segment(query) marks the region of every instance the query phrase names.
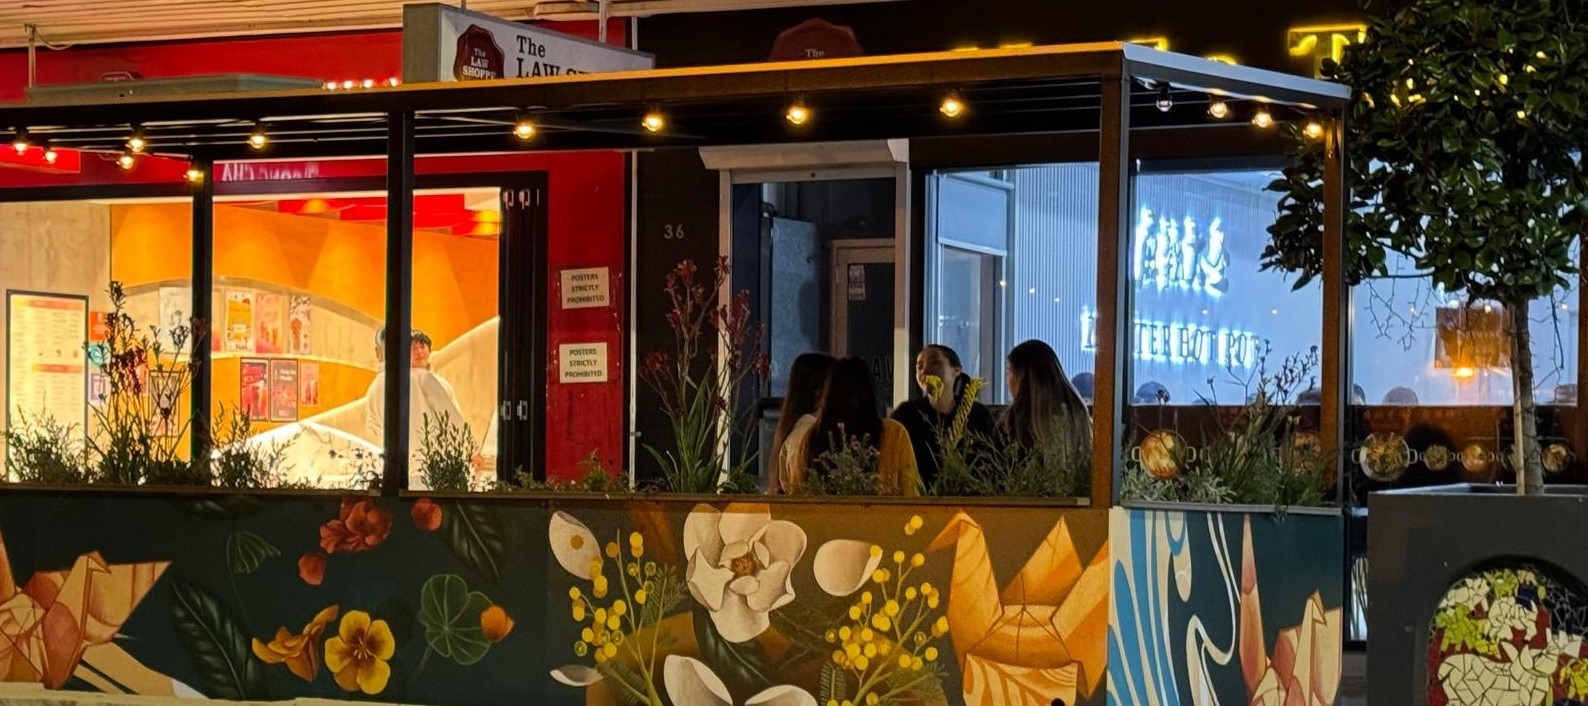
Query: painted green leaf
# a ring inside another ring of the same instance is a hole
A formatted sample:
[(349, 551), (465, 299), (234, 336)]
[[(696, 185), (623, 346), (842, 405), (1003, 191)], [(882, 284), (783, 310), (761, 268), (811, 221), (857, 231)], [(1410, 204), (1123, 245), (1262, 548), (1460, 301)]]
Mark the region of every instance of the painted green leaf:
[(694, 630), (701, 658), (727, 685), (731, 693), (750, 693), (770, 682), (770, 673), (767, 655), (757, 640), (739, 644), (731, 643), (718, 633), (707, 612), (698, 610), (693, 613)]
[(822, 665), (820, 676), (819, 703), (841, 702), (847, 699), (849, 695), (847, 689), (844, 671), (835, 664), (827, 662)]
[(461, 562), (480, 576), (494, 583), (499, 580), (504, 549), (503, 533), (500, 517), (495, 508), (476, 504), (450, 502), (442, 504), (442, 523), (439, 534), (447, 549)]
[(226, 553), (228, 567), (233, 574), (250, 574), (257, 570), (266, 559), (280, 556), (279, 550), (259, 535), (245, 531), (234, 532), (228, 539)]
[(266, 681), (263, 665), (251, 656), (249, 637), (215, 596), (198, 585), (171, 575), (167, 580), (171, 587), (174, 625), (181, 642), (191, 658), (198, 677), (197, 687), (210, 698), (234, 700), (266, 700)]
[(462, 665), (474, 664), (484, 657), (490, 646), (480, 626), (480, 616), (490, 605), (490, 601), (483, 593), (470, 591), (464, 579), (456, 575), (433, 575), (422, 587), (420, 601), (420, 621), (425, 627), (427, 645), (440, 656), (451, 659)]

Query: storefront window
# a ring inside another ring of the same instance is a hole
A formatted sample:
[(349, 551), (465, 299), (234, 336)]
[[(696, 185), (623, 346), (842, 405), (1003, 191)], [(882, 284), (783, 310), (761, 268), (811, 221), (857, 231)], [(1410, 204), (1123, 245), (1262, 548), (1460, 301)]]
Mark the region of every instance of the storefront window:
[(987, 404), (1006, 405), (1013, 399), (1004, 377), (1005, 357), (1020, 342), (1035, 339), (1047, 343), (1057, 354), (1064, 372), (1084, 399), (1091, 401), (1095, 352), (1094, 335), (1087, 327), (1096, 308), (1096, 164), (1077, 162), (989, 171), (943, 172), (933, 176), (933, 241), (928, 266), (931, 270), (926, 341), (950, 346), (959, 353), (967, 373), (987, 380), (980, 399)]

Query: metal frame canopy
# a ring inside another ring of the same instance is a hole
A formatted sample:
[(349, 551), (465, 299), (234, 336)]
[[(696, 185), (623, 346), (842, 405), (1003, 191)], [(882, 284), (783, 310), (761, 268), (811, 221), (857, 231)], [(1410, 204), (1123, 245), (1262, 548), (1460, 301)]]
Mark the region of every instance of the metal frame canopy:
[[(210, 311), (213, 246), (213, 164), (222, 161), (385, 155), (387, 161), (386, 366), (385, 429), (408, 429), (408, 358), (411, 312), (414, 163), (417, 154), (499, 153), (526, 150), (619, 150), (851, 140), (1076, 132), (1098, 135), (1097, 294), (1092, 506), (1105, 507), (1118, 501), (1130, 350), (1131, 133), (1136, 130), (1212, 126), (1265, 109), (1274, 121), (1303, 118), (1324, 147), (1323, 309), (1320, 435), (1324, 448), (1343, 449), (1347, 370), (1346, 323), (1350, 295), (1343, 272), (1344, 178), (1342, 115), (1350, 94), (1347, 86), (1118, 43), (1084, 44), (457, 83), (435, 83), (346, 91), (325, 90), (142, 98), (61, 104), (0, 104), (0, 128), (51, 147), (123, 153), (134, 134), (146, 141), (145, 153), (193, 160), (193, 311)], [(384, 492), (394, 494), (407, 486), (408, 434), (386, 434)], [(208, 408), (207, 348), (195, 352), (194, 408)], [(209, 423), (205, 415), (194, 416), (194, 455), (208, 453)], [(788, 110), (803, 104), (810, 118), (795, 125)], [(524, 121), (535, 127), (529, 140), (513, 135)], [(543, 203), (543, 195), (526, 193), (514, 203)], [(1336, 476), (1344, 483), (1344, 454), (1336, 454)], [(948, 97), (957, 98), (964, 111), (946, 110)], [(255, 132), (267, 136), (262, 148), (249, 143)], [(1226, 111), (1209, 110), (1215, 100), (1225, 102)]]
[[(1346, 87), (1307, 78), (1237, 66), (1120, 43), (1085, 44), (456, 83), (430, 83), (347, 91), (324, 90), (116, 99), (65, 104), (0, 103), (0, 129), (26, 131), (29, 140), (61, 148), (121, 152), (134, 129), (141, 130), (152, 154), (217, 161), (385, 154), (391, 116), (411, 113), (417, 153), (473, 153), (523, 150), (618, 149), (987, 134), (1087, 131), (1100, 127), (1101, 78), (1132, 77), (1131, 104), (1136, 127), (1178, 127), (1219, 123), (1203, 111), (1209, 95), (1266, 103), (1289, 113), (1338, 110), (1348, 97)], [(804, 101), (814, 116), (805, 126), (791, 126), (783, 117), (791, 101)], [(937, 107), (952, 92), (968, 109), (956, 119), (945, 119)], [(528, 118), (538, 128), (532, 141), (513, 137), (512, 126)], [(666, 126), (653, 134), (641, 126), (641, 116), (655, 112), (665, 116)], [(1180, 108), (1164, 112), (1155, 109), (1166, 83)], [(251, 148), (246, 140), (257, 129), (269, 135), (266, 149)]]

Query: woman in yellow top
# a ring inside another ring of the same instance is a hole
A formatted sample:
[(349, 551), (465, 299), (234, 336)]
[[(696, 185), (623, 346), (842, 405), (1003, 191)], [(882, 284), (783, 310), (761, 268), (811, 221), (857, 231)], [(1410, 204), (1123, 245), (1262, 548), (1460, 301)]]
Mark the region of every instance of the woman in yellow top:
[(784, 442), (783, 465), (783, 486), (788, 493), (800, 493), (804, 491), (808, 474), (825, 472), (828, 463), (824, 457), (838, 443), (861, 443), (876, 451), (876, 493), (884, 495), (920, 496), (920, 480), (909, 433), (900, 423), (882, 416), (876, 397), (876, 388), (868, 363), (856, 358), (847, 358), (836, 362), (829, 372), (812, 424), (803, 425)]

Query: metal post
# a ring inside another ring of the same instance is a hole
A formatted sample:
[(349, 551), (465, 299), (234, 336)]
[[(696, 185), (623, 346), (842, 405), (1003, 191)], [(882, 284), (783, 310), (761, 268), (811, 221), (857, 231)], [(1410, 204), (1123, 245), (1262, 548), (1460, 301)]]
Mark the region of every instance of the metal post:
[(1322, 448), (1332, 450), (1340, 502), (1345, 503), (1349, 485), (1346, 481), (1347, 413), (1350, 404), (1349, 325), (1351, 306), (1351, 288), (1347, 281), (1344, 261), (1345, 217), (1347, 203), (1343, 114), (1330, 117), (1326, 136), (1324, 174), (1324, 219), (1322, 239), (1322, 316), (1320, 438)]
[(1128, 374), (1130, 317), (1128, 264), (1125, 257), (1129, 236), (1131, 176), (1129, 153), (1130, 114), (1130, 78), (1121, 66), (1102, 78), (1099, 141), (1099, 195), (1097, 255), (1097, 345), (1094, 398), (1093, 472), (1091, 482), (1091, 506), (1105, 508), (1117, 503), (1122, 467), (1121, 443), (1125, 437), (1124, 415)]
[(191, 198), (191, 283), (189, 320), (194, 328), (190, 337), (189, 366), (191, 377), (189, 409), (190, 423), (190, 459), (198, 463), (209, 457), (212, 441), (212, 377), (210, 332), (214, 329), (209, 323), (213, 312), (214, 208), (214, 164), (209, 159), (194, 159), (190, 166)]
[[(1588, 236), (1579, 235), (1579, 255), (1576, 294), (1578, 309), (1578, 318), (1576, 331), (1578, 352), (1577, 357), (1578, 372), (1576, 378), (1571, 381), (1577, 385), (1571, 412), (1573, 422), (1570, 435), (1571, 445), (1580, 460), (1588, 447), (1588, 415), (1581, 411), (1581, 395), (1585, 385), (1585, 374), (1588, 374), (1588, 344), (1588, 317), (1583, 317), (1583, 312), (1588, 310), (1583, 303), (1588, 296), (1588, 267)], [(1557, 414), (1563, 413), (1558, 409)]]
[(387, 204), (386, 321), (384, 343), (384, 404), (383, 416), (385, 461), (381, 495), (392, 496), (407, 488), (410, 452), (409, 378), (411, 335), (411, 296), (413, 268), (413, 241), (412, 224), (415, 144), (413, 112), (388, 113)]

